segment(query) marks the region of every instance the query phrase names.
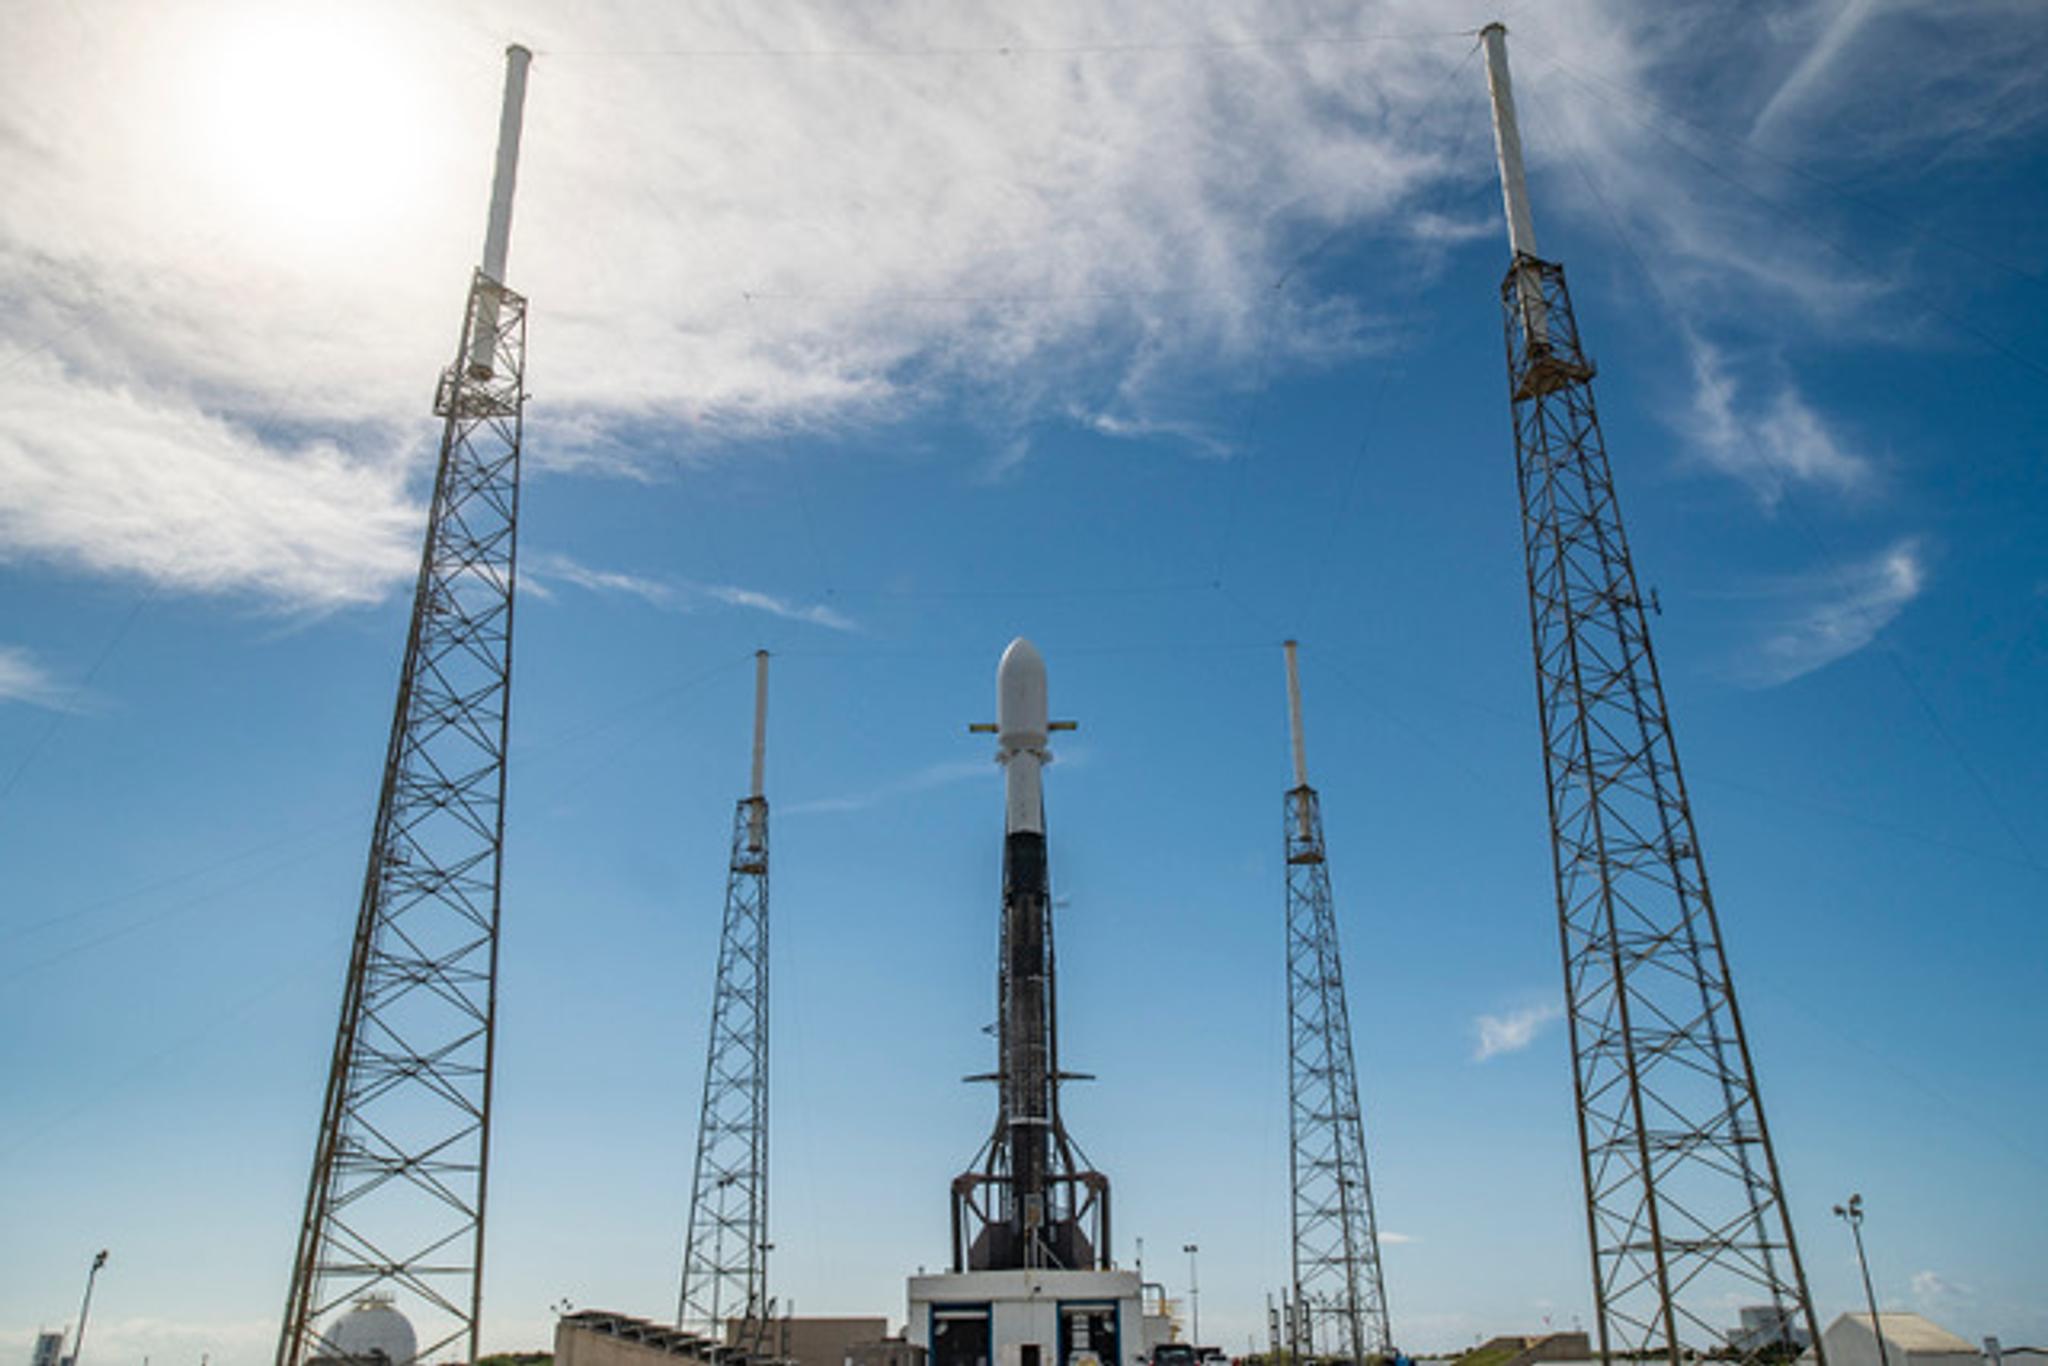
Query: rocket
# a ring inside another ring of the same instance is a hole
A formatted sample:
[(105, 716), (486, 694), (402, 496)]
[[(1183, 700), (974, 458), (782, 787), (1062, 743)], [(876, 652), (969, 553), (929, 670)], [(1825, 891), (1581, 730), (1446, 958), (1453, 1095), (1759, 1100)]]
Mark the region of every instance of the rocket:
[(998, 667), (997, 761), (1005, 769), (1005, 809), (1000, 996), (1001, 1123), (1006, 1126), (1013, 1183), (1012, 1225), (1015, 1235), (1026, 1249), (1044, 1233), (1056, 1065), (1049, 882), (1041, 772), (1050, 759), (1046, 668), (1042, 657), (1029, 641), (1020, 637), (1008, 646)]
[(972, 728), (997, 735), (996, 761), (1005, 769), (1004, 824), (997, 1069), (999, 1108), (982, 1175), (963, 1177), (956, 1199), (988, 1181), (1006, 1188), (1001, 1199), (976, 1208), (978, 1232), (961, 1229), (956, 1206), (956, 1262), (963, 1269), (1092, 1265), (1106, 1233), (1107, 1182), (1099, 1174), (1082, 1171), (1059, 1117), (1055, 994), (1055, 973), (1042, 776), (1051, 732), (1074, 729), (1073, 723), (1049, 721), (1046, 665), (1035, 647), (1021, 636), (1008, 646), (997, 669), (997, 722)]

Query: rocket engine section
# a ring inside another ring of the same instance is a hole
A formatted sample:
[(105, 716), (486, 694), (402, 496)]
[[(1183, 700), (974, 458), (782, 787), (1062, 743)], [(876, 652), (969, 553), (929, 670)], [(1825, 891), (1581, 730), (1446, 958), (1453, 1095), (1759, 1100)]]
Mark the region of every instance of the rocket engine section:
[(1005, 832), (999, 972), (998, 1071), (971, 1080), (996, 1082), (999, 1098), (996, 1125), (973, 1168), (953, 1181), (953, 1271), (1027, 1268), (1098, 1269), (1110, 1243), (1108, 1178), (1087, 1168), (1059, 1118), (1059, 1084), (1070, 1077), (1058, 1068), (1054, 947), (1042, 787), (1050, 732), (1073, 729), (1073, 724), (1049, 722), (1045, 663), (1033, 644), (1020, 636), (1004, 652), (997, 674), (998, 722), (972, 729), (998, 735), (997, 762), (1005, 768)]

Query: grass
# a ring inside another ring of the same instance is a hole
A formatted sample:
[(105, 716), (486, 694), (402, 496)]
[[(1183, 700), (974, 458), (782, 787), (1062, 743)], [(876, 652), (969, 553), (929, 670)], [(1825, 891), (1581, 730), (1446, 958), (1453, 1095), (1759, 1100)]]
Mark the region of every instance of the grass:
[(1511, 1345), (1490, 1345), (1465, 1353), (1456, 1359), (1456, 1366), (1499, 1366), (1520, 1354), (1522, 1349), (1519, 1344)]

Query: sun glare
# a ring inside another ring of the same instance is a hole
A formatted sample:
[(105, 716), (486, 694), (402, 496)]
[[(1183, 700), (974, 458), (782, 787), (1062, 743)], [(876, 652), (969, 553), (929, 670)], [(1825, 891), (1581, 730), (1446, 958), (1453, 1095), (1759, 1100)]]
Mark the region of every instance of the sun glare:
[(337, 248), (388, 231), (427, 177), (427, 99), (419, 81), (367, 8), (271, 5), (233, 9), (193, 45), (190, 91), (195, 104), (195, 160), (220, 209), (245, 216), (252, 226), (280, 234), (307, 248)]

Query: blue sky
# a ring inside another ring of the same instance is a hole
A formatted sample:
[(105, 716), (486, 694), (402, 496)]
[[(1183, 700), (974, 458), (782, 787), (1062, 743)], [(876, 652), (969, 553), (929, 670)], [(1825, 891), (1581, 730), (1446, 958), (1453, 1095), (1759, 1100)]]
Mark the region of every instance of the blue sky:
[[(775, 810), (774, 1290), (802, 1312), (902, 1313), (902, 1276), (945, 1258), (946, 1183), (983, 1136), (993, 978), (1000, 787), (983, 738), (1001, 646), (1027, 632), (1047, 655), (1055, 713), (1081, 721), (1048, 774), (1067, 1062), (1102, 1079), (1069, 1092), (1070, 1127), (1115, 1184), (1119, 1248), (1179, 1291), (1200, 1242), (1204, 1336), (1241, 1348), (1285, 1272), (1280, 820), (1287, 770), (1280, 639), (1301, 637), (1311, 776), (1323, 792), (1397, 1336), (1422, 1349), (1590, 1314), (1496, 295), (1506, 256), (1470, 6), (1201, 3), (1137, 14), (1082, 5), (786, 7), (372, 5), (194, 4), (43, 7), (0, 57), (0, 861), (0, 1352), (68, 1321), (92, 1250), (114, 1250), (95, 1303), (92, 1356), (254, 1366), (275, 1342), (391, 699), (436, 427), (426, 412), (480, 233), (503, 42), (536, 47), (511, 273), (534, 310), (486, 1344), (541, 1346), (555, 1300), (661, 1316), (673, 1306), (731, 804), (745, 786), (753, 649), (774, 651), (768, 790)], [(1879, 1295), (1972, 1337), (2048, 1341), (2043, 993), (2048, 651), (2048, 96), (2032, 67), (2048, 18), (2022, 2), (1641, 8), (1579, 0), (1507, 13), (1543, 250), (1569, 267), (1673, 711), (1816, 1306), (1829, 1319), (1861, 1293), (1835, 1202), (1860, 1189)]]

